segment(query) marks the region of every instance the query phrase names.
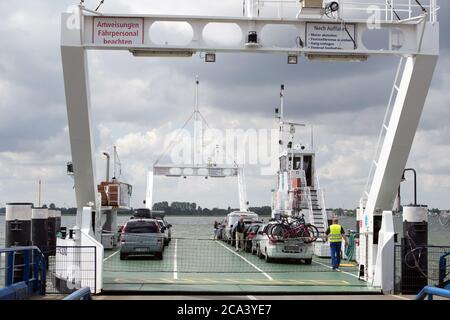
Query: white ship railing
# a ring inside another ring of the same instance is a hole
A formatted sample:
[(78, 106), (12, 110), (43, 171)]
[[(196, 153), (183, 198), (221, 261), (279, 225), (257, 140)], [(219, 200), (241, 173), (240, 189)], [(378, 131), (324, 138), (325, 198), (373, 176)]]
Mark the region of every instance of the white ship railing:
[(365, 203), (369, 195), (370, 189), (378, 162), (380, 155), (383, 142), (389, 126), (390, 117), (394, 106), (395, 99), (399, 89), (401, 72), (404, 67), (405, 59), (401, 57), (398, 65), (396, 73), (393, 87), (392, 87), (388, 103), (383, 120), (383, 122), (378, 138), (374, 156), (371, 165), (364, 189), (364, 193), (362, 199), (362, 207), (365, 207)]
[[(327, 230), (328, 226), (328, 218), (325, 201), (324, 193), (320, 185), (320, 181), (318, 177), (316, 177), (316, 183), (317, 195), (321, 208), (322, 218), (323, 222), (324, 230)], [(319, 196), (320, 193), (320, 198)]]
[(306, 195), (308, 203), (308, 207), (310, 212), (310, 222), (313, 215), (313, 207), (312, 203), (310, 187), (305, 187)]
[[(356, 18), (362, 18), (373, 19), (375, 11), (379, 13), (376, 17), (375, 22), (392, 22), (400, 20), (407, 20), (422, 17), (426, 10), (430, 22), (433, 23), (437, 22), (438, 16), (438, 12), (440, 8), (436, 0), (419, 0), (418, 2), (414, 0), (367, 0), (363, 1), (349, 0), (336, 0), (339, 4), (339, 16), (335, 18), (347, 19)], [(256, 9), (257, 16), (263, 15), (263, 9), (276, 9), (279, 18), (286, 18), (290, 15), (298, 14), (302, 7), (301, 1), (297, 0), (243, 0), (243, 14), (247, 15), (247, 11), (252, 2)]]

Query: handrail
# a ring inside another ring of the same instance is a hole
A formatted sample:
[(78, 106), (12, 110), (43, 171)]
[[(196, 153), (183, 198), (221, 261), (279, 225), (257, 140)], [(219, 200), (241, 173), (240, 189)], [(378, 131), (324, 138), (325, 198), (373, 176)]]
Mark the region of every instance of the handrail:
[(447, 271), (447, 257), (450, 256), (450, 252), (448, 252), (440, 257), (439, 262), (439, 287), (447, 289), (450, 289), (446, 287), (444, 287), (448, 284), (450, 284), (450, 280), (446, 282), (445, 280), (448, 274)]
[[(410, 0), (391, 0), (387, 1), (375, 0), (357, 1), (353, 0), (338, 0), (340, 9), (339, 10), (339, 16), (342, 18), (347, 19), (347, 14), (352, 13), (359, 15), (362, 13), (373, 14), (368, 12), (368, 9), (376, 8), (380, 13), (379, 21), (392, 22), (397, 18), (396, 13), (402, 13), (407, 15), (407, 19), (415, 18), (420, 16), (424, 9), (429, 13), (429, 21), (434, 24), (437, 20), (437, 15), (440, 8), (436, 0), (429, 0), (425, 3), (419, 5), (418, 3)], [(258, 17), (262, 8), (276, 8), (278, 12), (278, 16), (281, 18), (284, 12), (284, 9), (301, 9), (303, 7), (299, 1), (291, 0), (253, 0), (254, 5), (258, 11)], [(246, 7), (247, 1), (253, 1), (251, 0), (243, 0), (243, 13), (246, 14)]]
[(28, 250), (36, 250), (42, 253), (40, 249), (36, 246), (18, 246), (16, 247), (10, 247), (6, 248), (4, 247), (0, 247), (0, 253), (9, 252), (23, 251)]
[(378, 163), (384, 138), (387, 132), (389, 120), (394, 106), (394, 99), (397, 91), (399, 78), (400, 78), (401, 74), (402, 67), (404, 66), (404, 59), (402, 56), (399, 61), (395, 76), (394, 83), (391, 90), (387, 107), (384, 116), (382, 125), (378, 137), (374, 156), (370, 167), (369, 174), (367, 178), (366, 183), (364, 187), (364, 193), (362, 197), (363, 199), (367, 199), (374, 176), (376, 167)]
[(77, 301), (86, 300), (92, 300), (91, 289), (88, 287), (84, 287), (74, 292), (68, 296), (67, 296), (62, 300), (73, 300)]
[(324, 230), (327, 230), (328, 226), (328, 217), (326, 209), (325, 198), (323, 191), (321, 188), (320, 183), (319, 177), (317, 176), (316, 175), (317, 188), (317, 192), (320, 192), (320, 203), (322, 216), (324, 228)]
[[(6, 254), (5, 265), (2, 269), (5, 269), (5, 287), (9, 287), (15, 284), (14, 280), (14, 269), (18, 267), (23, 267), (23, 277), (21, 280), (30, 287), (30, 292), (38, 292), (42, 295), (45, 295), (46, 273), (47, 265), (45, 256), (37, 246), (19, 246), (17, 247), (0, 248), (0, 254)], [(15, 260), (15, 253), (23, 251), (23, 261), (21, 264), (17, 264)]]
[(433, 300), (433, 296), (438, 296), (450, 299), (450, 290), (448, 290), (440, 288), (428, 286), (425, 286), (419, 293), (416, 297), (416, 300), (424, 300), (428, 295), (428, 300)]

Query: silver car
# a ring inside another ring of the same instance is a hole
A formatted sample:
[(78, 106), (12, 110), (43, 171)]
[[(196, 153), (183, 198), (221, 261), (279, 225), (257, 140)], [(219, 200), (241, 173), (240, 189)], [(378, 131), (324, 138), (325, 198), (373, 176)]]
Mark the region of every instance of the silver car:
[(287, 259), (302, 260), (308, 265), (312, 263), (313, 248), (313, 243), (306, 243), (300, 239), (283, 238), (275, 229), (279, 223), (270, 223), (259, 230), (255, 241), (256, 243), (256, 253), (260, 258), (264, 258), (266, 262), (271, 262), (275, 259)]
[(169, 245), (169, 244), (171, 240), (171, 231), (172, 225), (167, 222), (164, 218), (157, 218), (157, 220), (159, 224), (162, 231), (164, 231), (164, 244), (165, 246)]
[(125, 224), (122, 230), (120, 245), (120, 260), (126, 259), (130, 256), (139, 255), (153, 255), (156, 259), (161, 260), (163, 259), (164, 244), (164, 229), (162, 229), (156, 219), (132, 219)]

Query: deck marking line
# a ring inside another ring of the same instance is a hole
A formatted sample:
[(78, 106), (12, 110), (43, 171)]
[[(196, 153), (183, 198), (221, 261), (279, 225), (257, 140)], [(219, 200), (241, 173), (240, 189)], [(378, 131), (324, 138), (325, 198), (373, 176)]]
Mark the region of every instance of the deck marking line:
[(254, 301), (258, 300), (255, 296), (251, 295), (246, 296), (250, 299), (248, 300), (253, 300)]
[(220, 242), (217, 243), (227, 250), (234, 254), (242, 259), (254, 268), (260, 272), (268, 279), (272, 281), (273, 281), (273, 278), (265, 272), (255, 265), (248, 260), (244, 257), (239, 254), (231, 249), (227, 247), (223, 244)]
[(411, 299), (397, 295), (391, 295), (391, 296), (402, 300), (406, 300), (410, 301)]
[(104, 262), (115, 255), (120, 252), (119, 250), (115, 252), (103, 260), (103, 262)]
[(178, 274), (177, 257), (177, 243), (178, 239), (175, 239), (174, 252), (174, 264), (173, 279), (176, 280), (178, 279)]
[[(351, 276), (356, 278), (360, 278), (358, 276), (351, 273), (344, 271), (340, 270), (337, 272), (341, 272), (343, 273)], [(321, 265), (329, 269), (332, 269), (332, 267), (327, 265), (313, 260), (314, 263)]]

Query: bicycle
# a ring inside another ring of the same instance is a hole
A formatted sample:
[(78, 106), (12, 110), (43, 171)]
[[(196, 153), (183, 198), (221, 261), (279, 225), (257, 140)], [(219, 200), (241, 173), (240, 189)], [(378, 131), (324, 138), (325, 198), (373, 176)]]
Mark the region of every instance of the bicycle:
[[(272, 234), (276, 236), (281, 237), (284, 239), (289, 239), (298, 238), (302, 239), (306, 243), (311, 243), (316, 241), (319, 237), (319, 232), (317, 228), (313, 225), (306, 222), (303, 214), (298, 217), (281, 217), (279, 224), (275, 225), (272, 229)], [(293, 221), (289, 221), (289, 219), (293, 219)]]

